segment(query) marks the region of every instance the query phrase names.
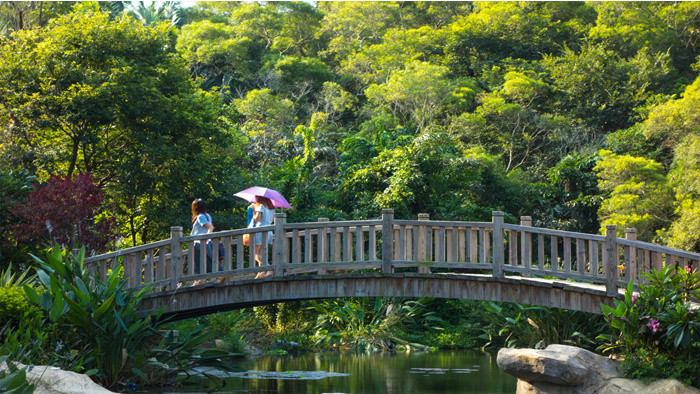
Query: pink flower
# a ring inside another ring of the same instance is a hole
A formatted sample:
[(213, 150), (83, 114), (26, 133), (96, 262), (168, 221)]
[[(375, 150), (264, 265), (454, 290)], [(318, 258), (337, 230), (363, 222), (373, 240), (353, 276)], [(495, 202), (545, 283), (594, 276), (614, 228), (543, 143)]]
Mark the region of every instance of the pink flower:
[(659, 330), (661, 325), (660, 322), (659, 322), (652, 318), (650, 318), (648, 324), (647, 322), (647, 327), (651, 329), (653, 333)]
[(688, 274), (690, 274), (692, 270), (690, 266), (687, 266), (685, 267)]
[(637, 292), (633, 292), (631, 299), (631, 302), (634, 303), (636, 299), (639, 295), (639, 293)]

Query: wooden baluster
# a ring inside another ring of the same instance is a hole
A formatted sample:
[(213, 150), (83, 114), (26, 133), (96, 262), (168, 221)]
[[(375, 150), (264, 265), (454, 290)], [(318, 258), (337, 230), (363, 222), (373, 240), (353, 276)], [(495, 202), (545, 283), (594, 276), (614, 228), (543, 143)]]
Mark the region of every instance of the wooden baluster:
[(355, 261), (365, 261), (364, 254), (364, 230), (362, 226), (358, 225), (356, 228), (355, 238), (356, 242), (356, 254)]
[(589, 256), (591, 275), (594, 277), (600, 277), (599, 270), (600, 263), (598, 241), (589, 241)]
[(146, 250), (146, 259), (144, 267), (144, 283), (148, 284), (153, 282), (153, 278), (154, 278), (153, 274), (154, 268), (153, 249)]
[(479, 232), (478, 228), (470, 228), (469, 251), (470, 256), (469, 261), (472, 263), (479, 263), (478, 252), (478, 238)]
[(293, 229), (292, 232), (291, 247), (292, 263), (295, 264), (299, 263), (301, 259), (300, 242), (298, 229)]
[(398, 232), (399, 236), (397, 244), (399, 252), (396, 256), (397, 256), (398, 260), (403, 261), (407, 260), (406, 259), (406, 226), (402, 225), (399, 229)]
[(352, 238), (351, 234), (349, 230), (349, 226), (343, 227), (343, 262), (350, 262), (352, 259)]
[(606, 259), (605, 263), (606, 285), (606, 292), (609, 297), (618, 297), (617, 280), (617, 273), (618, 269), (617, 264), (617, 257), (618, 255), (616, 239), (616, 225), (606, 225), (605, 252)]
[(435, 261), (444, 262), (445, 262), (445, 226), (441, 226), (439, 227), (438, 236), (438, 241), (436, 244), (438, 245), (437, 260)]
[(559, 268), (558, 245), (558, 237), (551, 234), (550, 239), (550, 257), (551, 263), (550, 267), (553, 272), (557, 272)]
[[(429, 235), (428, 228), (422, 225), (418, 227), (417, 235), (417, 260), (421, 262), (428, 262), (427, 253), (427, 238)], [(418, 213), (418, 221), (429, 221), (429, 214), (425, 213)], [(418, 267), (418, 273), (430, 273), (430, 267), (422, 265)]]
[(466, 262), (467, 256), (467, 241), (466, 239), (467, 229), (468, 228), (464, 227), (459, 229), (459, 236), (458, 241), (457, 241), (459, 245), (458, 260), (460, 262)]
[[(532, 245), (532, 240), (531, 233), (526, 231), (522, 231), (520, 236), (521, 242), (521, 255), (522, 265), (525, 271), (522, 274), (523, 277), (531, 277), (531, 261), (532, 257), (531, 253)], [(521, 216), (521, 220), (520, 225), (525, 226), (532, 227), (532, 218), (529, 216)]]
[(444, 229), (445, 241), (445, 261), (449, 261), (447, 262), (453, 261), (452, 255), (453, 249), (452, 251), (453, 243), (453, 236), (452, 238), (453, 228), (451, 227), (447, 227)]
[(571, 270), (571, 238), (567, 237), (563, 237), (564, 262), (564, 270), (566, 274), (570, 274)]
[(269, 235), (268, 231), (263, 231), (265, 232), (262, 232), (261, 242), (262, 266), (267, 267), (271, 265), (271, 261), (269, 254)]
[(224, 270), (230, 271), (233, 270), (232, 263), (232, 240), (230, 236), (224, 238)]
[(539, 271), (543, 271), (545, 266), (545, 255), (544, 238), (544, 234), (538, 234), (538, 269)]
[(243, 269), (244, 267), (244, 251), (245, 245), (243, 245), (243, 237), (241, 236), (237, 236), (239, 237), (236, 237), (236, 269)]
[(504, 276), (503, 268), (504, 260), (504, 248), (503, 225), (504, 214), (500, 211), (492, 211), (493, 233), (493, 276), (496, 278), (503, 278)]
[(342, 261), (342, 248), (341, 231), (343, 231), (339, 228), (337, 227), (333, 229), (334, 239), (333, 237), (334, 262), (338, 262)]
[(249, 267), (253, 268), (254, 267), (258, 266), (258, 264), (255, 258), (255, 250), (256, 240), (257, 236), (255, 232), (249, 234), (249, 243), (248, 247), (249, 255)]
[(404, 259), (407, 261), (414, 261), (413, 250), (413, 243), (415, 228), (414, 226), (406, 226), (405, 245), (405, 254)]
[(509, 242), (508, 243), (509, 248), (509, 253), (508, 264), (512, 266), (518, 266), (517, 249), (517, 234), (514, 230), (509, 230), (508, 233)]
[[(627, 264), (628, 274), (627, 280), (632, 279), (635, 283), (639, 283), (639, 274), (637, 264), (637, 247), (631, 246), (625, 249), (628, 254), (629, 255), (625, 255)], [(626, 228), (625, 239), (632, 241), (636, 241), (636, 229), (632, 228)]]
[(219, 238), (214, 238), (211, 240), (212, 250), (212, 272), (217, 274), (220, 270), (219, 269)]
[(305, 263), (313, 263), (313, 259), (312, 238), (310, 230), (311, 229), (305, 229), (304, 233), (305, 249), (304, 247), (305, 256)]
[(182, 251), (180, 241), (181, 236), (182, 238), (183, 227), (175, 226), (171, 228), (170, 253), (171, 257), (170, 261), (171, 268), (170, 275), (171, 279), (170, 286), (170, 290), (176, 290), (182, 273)]
[[(319, 262), (324, 263), (328, 262), (329, 251), (328, 250), (328, 230), (325, 228), (319, 228), (318, 233), (319, 257)], [(318, 273), (319, 275), (323, 275), (327, 273), (327, 270), (324, 268), (319, 268)], [(317, 220), (321, 223), (325, 223), (329, 222), (329, 218), (320, 218)]]
[(377, 236), (376, 227), (375, 225), (371, 225), (369, 231), (369, 259), (373, 261), (377, 261), (377, 250), (376, 246), (377, 242)]
[(582, 276), (585, 275), (585, 244), (583, 239), (576, 239), (576, 256), (577, 254), (576, 263), (576, 269), (578, 274)]
[(382, 212), (382, 273), (393, 273), (393, 258), (392, 254), (393, 248), (393, 227), (394, 213), (393, 209), (383, 209)]
[[(274, 213), (274, 227), (273, 250), (274, 277), (279, 277), (283, 276), (285, 272), (286, 240), (285, 229), (287, 213)], [(264, 249), (267, 249), (267, 244), (264, 242)], [(307, 234), (308, 236), (308, 229)]]

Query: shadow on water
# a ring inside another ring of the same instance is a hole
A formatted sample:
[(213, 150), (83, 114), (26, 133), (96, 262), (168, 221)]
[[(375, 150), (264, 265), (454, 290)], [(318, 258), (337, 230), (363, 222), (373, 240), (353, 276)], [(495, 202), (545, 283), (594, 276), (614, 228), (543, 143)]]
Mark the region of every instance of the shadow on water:
[(390, 354), (386, 353), (362, 354), (340, 354), (332, 353), (282, 357), (266, 356), (251, 360), (242, 361), (240, 365), (248, 371), (286, 372), (291, 371), (320, 371), (349, 374), (349, 376), (334, 376), (317, 379), (310, 379), (301, 372), (297, 374), (297, 378), (283, 379), (278, 378), (240, 377), (227, 378), (224, 387), (215, 391), (219, 393), (261, 392), (282, 393), (483, 393), (514, 393), (516, 389), (516, 379), (500, 370), (497, 365), (495, 354), (472, 351), (440, 351), (431, 353), (421, 352)]

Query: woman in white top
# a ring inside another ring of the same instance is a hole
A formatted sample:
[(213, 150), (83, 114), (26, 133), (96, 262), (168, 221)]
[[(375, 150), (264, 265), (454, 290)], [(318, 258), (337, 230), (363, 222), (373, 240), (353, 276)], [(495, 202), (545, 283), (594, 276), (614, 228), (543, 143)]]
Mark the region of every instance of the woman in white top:
[[(275, 209), (272, 201), (268, 198), (261, 196), (256, 196), (255, 200), (258, 204), (255, 210), (253, 218), (254, 223), (254, 227), (268, 226), (273, 224)], [(256, 237), (255, 254), (255, 258), (259, 265), (262, 266), (262, 233), (258, 233)], [(272, 275), (272, 271), (259, 272), (256, 278), (261, 278)], [(273, 244), (273, 231), (268, 231), (268, 244)]]
[[(197, 199), (192, 202), (192, 229), (191, 236), (214, 232), (214, 228), (211, 216), (206, 211), (206, 203), (201, 199)], [(194, 273), (199, 275), (201, 264), (201, 251), (200, 241), (194, 241)], [(206, 266), (207, 272), (211, 272), (212, 262), (209, 250), (207, 250)], [(203, 283), (199, 280), (193, 282), (193, 285), (198, 285)]]

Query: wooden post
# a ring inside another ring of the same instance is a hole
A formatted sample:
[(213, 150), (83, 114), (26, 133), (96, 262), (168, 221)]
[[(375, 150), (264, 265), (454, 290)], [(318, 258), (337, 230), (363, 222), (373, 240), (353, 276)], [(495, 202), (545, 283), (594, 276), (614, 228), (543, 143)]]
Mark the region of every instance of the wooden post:
[(606, 262), (605, 268), (606, 276), (606, 292), (608, 296), (615, 297), (618, 295), (617, 288), (617, 263), (616, 227), (615, 225), (607, 225), (606, 228), (605, 244)]
[(171, 265), (170, 263), (171, 271), (171, 275), (170, 290), (176, 290), (182, 273), (182, 263), (181, 259), (182, 253), (180, 240), (183, 232), (183, 228), (179, 226), (173, 226), (171, 229), (171, 240), (170, 245)]
[[(521, 239), (521, 256), (522, 260), (521, 263), (525, 271), (522, 273), (522, 277), (531, 277), (531, 250), (532, 240), (531, 233), (522, 231), (520, 239)], [(532, 218), (529, 216), (521, 216), (520, 226), (532, 226)]]
[(382, 212), (382, 273), (392, 273), (393, 271), (392, 267), (393, 257), (393, 225), (394, 213), (393, 209), (383, 209)]
[[(417, 250), (417, 260), (420, 262), (427, 262), (426, 238), (427, 234), (427, 226), (419, 226), (418, 229), (418, 234), (417, 241), (418, 239)], [(425, 213), (418, 213), (418, 221), (429, 221), (429, 214)], [(418, 273), (430, 273), (430, 268), (426, 266), (418, 266)]]
[[(318, 262), (322, 263), (326, 263), (328, 260), (328, 245), (327, 228), (319, 228), (317, 237), (318, 253)], [(327, 273), (327, 268), (319, 268), (318, 273), (319, 275), (323, 275)], [(329, 222), (329, 218), (320, 218), (317, 220), (321, 223), (325, 223)]]
[[(629, 256), (627, 256), (627, 269), (628, 279), (631, 278), (637, 285), (638, 281), (638, 273), (636, 260), (637, 254), (636, 247), (632, 246), (628, 247), (629, 252)], [(627, 228), (626, 231), (626, 236), (625, 236), (627, 240), (636, 241), (636, 229), (632, 228)]]
[(492, 212), (493, 232), (493, 276), (496, 278), (503, 278), (504, 276), (503, 268), (504, 260), (504, 243), (503, 230), (504, 214), (501, 210)]
[(286, 213), (274, 213), (274, 227), (273, 250), (274, 277), (280, 277), (284, 275), (284, 264), (286, 240), (285, 226), (286, 222)]

